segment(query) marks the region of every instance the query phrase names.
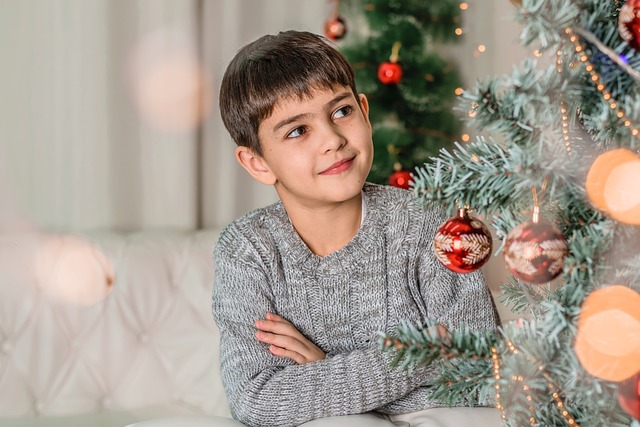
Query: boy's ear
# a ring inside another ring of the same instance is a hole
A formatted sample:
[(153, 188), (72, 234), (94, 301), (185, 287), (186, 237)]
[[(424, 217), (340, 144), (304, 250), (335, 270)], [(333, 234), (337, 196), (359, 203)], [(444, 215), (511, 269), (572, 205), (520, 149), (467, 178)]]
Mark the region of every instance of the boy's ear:
[(369, 108), (368, 101), (365, 95), (364, 94), (360, 94), (358, 95), (362, 111), (367, 122), (369, 122)]
[(273, 185), (277, 182), (275, 177), (262, 157), (257, 154), (247, 146), (238, 146), (235, 151), (236, 160), (255, 180), (266, 185)]

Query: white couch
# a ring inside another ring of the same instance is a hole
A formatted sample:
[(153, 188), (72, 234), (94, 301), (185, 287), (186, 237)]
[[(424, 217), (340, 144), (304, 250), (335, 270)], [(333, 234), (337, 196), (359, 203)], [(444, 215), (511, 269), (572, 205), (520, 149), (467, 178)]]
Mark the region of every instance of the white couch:
[[(121, 427), (134, 423), (139, 427), (211, 426), (216, 427), (239, 425), (230, 419), (228, 406), (220, 380), (218, 361), (218, 332), (211, 315), (211, 299), (213, 271), (211, 253), (218, 234), (214, 229), (189, 233), (177, 232), (150, 232), (127, 234), (104, 233), (84, 236), (111, 261), (115, 277), (111, 292), (102, 300), (92, 305), (79, 305), (56, 299), (43, 288), (40, 250), (51, 237), (40, 234), (0, 235), (0, 427)], [(349, 419), (348, 425), (376, 425), (377, 421), (371, 418)], [(341, 425), (338, 419), (331, 425)]]

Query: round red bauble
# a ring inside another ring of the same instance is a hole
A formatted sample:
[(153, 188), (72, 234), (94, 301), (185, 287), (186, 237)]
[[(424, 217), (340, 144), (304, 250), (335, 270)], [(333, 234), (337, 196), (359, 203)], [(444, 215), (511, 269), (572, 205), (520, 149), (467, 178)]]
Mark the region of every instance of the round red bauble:
[(640, 0), (628, 0), (621, 8), (619, 13), (618, 30), (621, 37), (631, 46), (635, 49), (640, 49), (640, 19), (639, 15), (640, 9)]
[(405, 170), (397, 170), (399, 171), (394, 171), (391, 175), (389, 179), (389, 184), (392, 186), (404, 189), (409, 189), (410, 185), (413, 181), (413, 179), (410, 172)]
[(347, 31), (346, 22), (340, 17), (329, 19), (324, 23), (324, 30), (326, 37), (332, 40), (337, 40), (341, 39), (346, 35)]
[(458, 273), (469, 273), (477, 270), (488, 261), (492, 250), (492, 237), (486, 225), (474, 217), (470, 217), (465, 209), (460, 209), (459, 215), (446, 221), (437, 231), (434, 240), (434, 251), (437, 258), (446, 268)]
[(544, 221), (538, 222), (528, 222), (520, 225), (510, 232), (505, 243), (505, 260), (511, 272), (517, 279), (534, 284), (539, 284), (547, 282), (558, 276), (562, 272), (565, 258), (568, 252), (566, 240), (560, 231), (552, 224)]
[(620, 405), (626, 412), (637, 420), (640, 420), (640, 371), (637, 374), (626, 380), (618, 384), (618, 398)]
[(380, 82), (386, 85), (394, 84), (398, 84), (400, 82), (403, 73), (402, 68), (397, 62), (384, 62), (379, 66), (378, 71), (378, 78)]

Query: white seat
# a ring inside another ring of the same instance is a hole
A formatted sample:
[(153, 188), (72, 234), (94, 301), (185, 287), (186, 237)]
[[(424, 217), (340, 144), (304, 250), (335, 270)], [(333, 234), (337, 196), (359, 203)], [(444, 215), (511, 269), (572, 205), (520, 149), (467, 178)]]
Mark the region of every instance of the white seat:
[(128, 425), (127, 427), (244, 427), (244, 425), (233, 419), (213, 416), (206, 417), (202, 416), (186, 416), (184, 417), (171, 417), (148, 420)]

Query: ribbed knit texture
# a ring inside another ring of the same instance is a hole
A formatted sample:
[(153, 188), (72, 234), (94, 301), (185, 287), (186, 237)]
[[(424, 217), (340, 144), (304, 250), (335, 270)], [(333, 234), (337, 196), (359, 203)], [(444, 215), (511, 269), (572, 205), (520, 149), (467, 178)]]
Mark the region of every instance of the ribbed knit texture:
[[(385, 413), (405, 413), (443, 405), (427, 400), (427, 390), (419, 386), (435, 374), (431, 367), (419, 367), (410, 372), (388, 367), (394, 354), (380, 351), (378, 344), (379, 332), (391, 332), (404, 321), (422, 325), (427, 317), (454, 329), (464, 322), (475, 330), (496, 327), (497, 317), (491, 297), (480, 273), (457, 275), (440, 265), (433, 254), (432, 241), (438, 227), (447, 219), (442, 209), (433, 205), (426, 206), (416, 201), (411, 192), (367, 183), (363, 188), (367, 212), (360, 230), (345, 247), (325, 257), (314, 255), (297, 234), (280, 202), (252, 212), (235, 221), (222, 232), (214, 252), (215, 278), (213, 313), (221, 334), (221, 374), (233, 417), (250, 426), (294, 426), (316, 418), (360, 413), (375, 410)], [(300, 366), (288, 359), (273, 356), (266, 345), (255, 338), (255, 320), (264, 318), (267, 311), (276, 313), (293, 323), (297, 329), (328, 354), (326, 359)]]

